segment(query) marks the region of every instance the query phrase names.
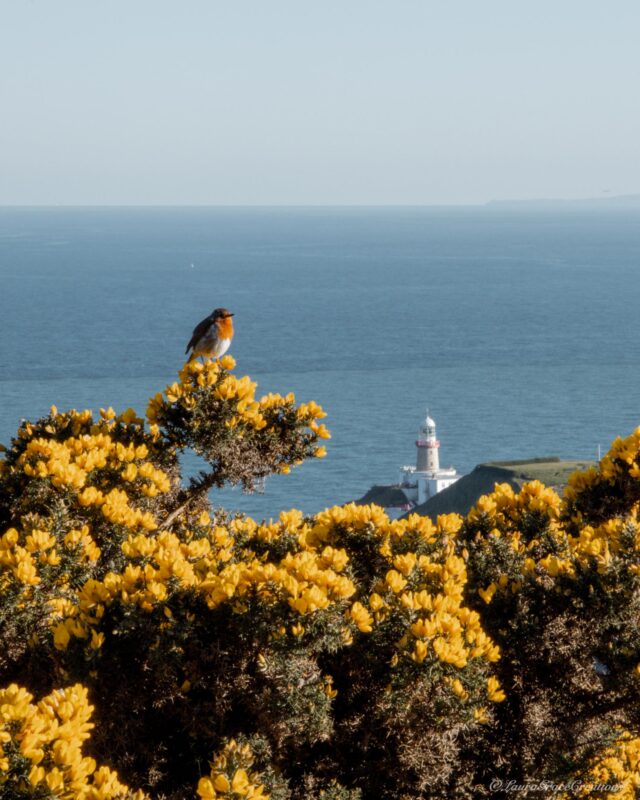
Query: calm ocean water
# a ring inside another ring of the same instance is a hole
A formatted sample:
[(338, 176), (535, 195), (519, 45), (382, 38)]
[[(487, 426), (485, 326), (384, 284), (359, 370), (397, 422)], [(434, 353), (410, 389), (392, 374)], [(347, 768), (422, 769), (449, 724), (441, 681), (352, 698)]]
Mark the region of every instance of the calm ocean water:
[(309, 513), (359, 497), (374, 483), (394, 482), (400, 465), (414, 462), (416, 432), (427, 406), (438, 425), (442, 462), (465, 472), (481, 461), (547, 455), (586, 459), (640, 423), (640, 210), (531, 211), (488, 208), (156, 209), (0, 209), (0, 441), (9, 441), (21, 418), (38, 418), (54, 402), (59, 408), (146, 407), (147, 398), (176, 378), (193, 325), (218, 305), (234, 310), (237, 333), (231, 351), (237, 361), (237, 372), (259, 380), (259, 391), (294, 391), (299, 400), (315, 399), (325, 407), (333, 435), (326, 460), (305, 464), (287, 476), (268, 479), (265, 494), (249, 495), (227, 490), (217, 495), (220, 504), (266, 518), (295, 505)]

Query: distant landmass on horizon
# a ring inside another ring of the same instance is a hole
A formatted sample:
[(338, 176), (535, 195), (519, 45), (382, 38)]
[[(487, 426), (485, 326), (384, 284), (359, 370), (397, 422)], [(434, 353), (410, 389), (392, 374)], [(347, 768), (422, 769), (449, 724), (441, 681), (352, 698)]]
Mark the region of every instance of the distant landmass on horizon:
[(640, 194), (630, 194), (628, 195), (616, 195), (591, 198), (574, 199), (560, 198), (548, 198), (493, 200), (486, 203), (485, 207), (495, 208), (534, 209), (551, 209), (555, 207), (565, 209), (575, 207), (581, 209), (592, 207), (603, 208), (621, 208), (640, 209)]

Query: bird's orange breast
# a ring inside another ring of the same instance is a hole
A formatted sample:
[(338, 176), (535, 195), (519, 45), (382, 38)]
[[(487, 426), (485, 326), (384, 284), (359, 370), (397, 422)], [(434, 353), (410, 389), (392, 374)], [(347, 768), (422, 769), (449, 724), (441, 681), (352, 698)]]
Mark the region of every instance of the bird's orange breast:
[(233, 337), (234, 333), (232, 318), (231, 317), (227, 317), (217, 321), (217, 328), (220, 338), (225, 339), (230, 339)]

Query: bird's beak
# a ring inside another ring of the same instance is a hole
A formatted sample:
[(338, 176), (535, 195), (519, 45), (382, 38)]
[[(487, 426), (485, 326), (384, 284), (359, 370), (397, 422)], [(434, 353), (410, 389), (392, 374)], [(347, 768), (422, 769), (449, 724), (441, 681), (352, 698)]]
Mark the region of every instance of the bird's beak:
[(228, 315), (229, 317), (233, 317), (234, 315), (234, 313), (229, 313)]

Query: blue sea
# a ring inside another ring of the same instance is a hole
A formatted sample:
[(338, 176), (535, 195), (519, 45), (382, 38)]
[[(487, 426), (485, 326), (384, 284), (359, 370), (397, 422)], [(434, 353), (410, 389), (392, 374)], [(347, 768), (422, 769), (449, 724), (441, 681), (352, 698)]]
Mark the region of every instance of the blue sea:
[[(299, 400), (315, 399), (325, 407), (332, 435), (326, 459), (304, 464), (288, 475), (268, 479), (262, 495), (227, 489), (212, 496), (215, 503), (265, 519), (293, 506), (310, 513), (360, 497), (375, 483), (394, 483), (400, 466), (415, 462), (415, 435), (428, 407), (437, 424), (442, 464), (467, 473), (480, 461), (552, 455), (591, 459), (617, 435), (626, 435), (640, 423), (640, 210), (599, 208), (540, 210), (490, 207), (454, 208), (0, 208), (0, 441), (8, 443), (22, 418), (37, 418), (50, 408), (146, 408), (147, 398), (176, 378), (192, 328), (217, 305), (235, 311), (236, 336), (231, 349), (240, 375), (248, 374), (259, 383), (258, 392), (293, 391)], [(185, 458), (185, 471), (197, 469), (195, 458)]]

